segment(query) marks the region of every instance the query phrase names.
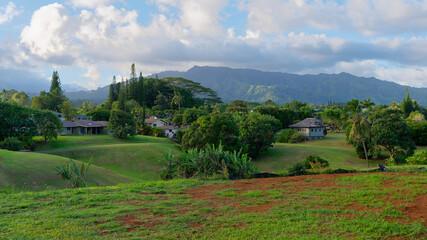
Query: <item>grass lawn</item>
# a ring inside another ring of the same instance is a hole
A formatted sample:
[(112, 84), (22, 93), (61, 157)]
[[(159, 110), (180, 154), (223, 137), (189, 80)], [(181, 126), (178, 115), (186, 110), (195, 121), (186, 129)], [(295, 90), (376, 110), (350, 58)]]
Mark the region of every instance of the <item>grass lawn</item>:
[(164, 159), (162, 151), (166, 152), (173, 151), (179, 151), (175, 146), (168, 141), (163, 142), (117, 144), (98, 146), (94, 146), (52, 150), (46, 151), (47, 154), (57, 155), (82, 161), (87, 162), (93, 155), (93, 164), (126, 176), (136, 181), (156, 180), (160, 180), (160, 175), (161, 169), (165, 166), (163, 161)]
[[(287, 143), (276, 143), (272, 149), (265, 153), (262, 153), (255, 161), (256, 166), (262, 171), (275, 172), (280, 172), (291, 167), (295, 164), (304, 160), (308, 154), (316, 153), (329, 162), (332, 168), (357, 169), (366, 168), (366, 160), (358, 158), (353, 147), (345, 143), (345, 134), (328, 134), (325, 139), (304, 142), (304, 143), (293, 144)], [(376, 166), (377, 161), (370, 161), (371, 166)]]
[[(63, 157), (39, 153), (21, 152), (15, 152), (4, 150), (0, 150), (0, 191), (38, 191), (48, 189), (61, 189), (65, 188), (65, 183), (53, 168), (63, 163), (68, 161), (68, 159)], [(92, 165), (87, 174), (85, 180), (88, 186), (104, 186), (115, 185), (121, 183), (129, 183), (134, 182), (130, 178), (112, 171)], [(80, 166), (80, 162), (76, 160), (76, 165)]]
[(396, 173), (374, 173), (372, 174), (346, 174), (303, 176), (283, 178), (228, 181), (174, 180), (104, 187), (9, 194), (0, 194), (0, 239), (198, 239), (394, 239), (425, 239), (427, 236), (425, 219), (427, 210), (427, 175)]
[(58, 138), (49, 141), (45, 144), (42, 137), (35, 137), (34, 140), (38, 142), (36, 149), (36, 151), (46, 151), (55, 149), (74, 148), (91, 146), (106, 145), (116, 144), (135, 143), (172, 143), (168, 138), (159, 138), (147, 136), (143, 136), (139, 135), (134, 137), (123, 140), (115, 138), (111, 135), (76, 135), (74, 136), (58, 136)]

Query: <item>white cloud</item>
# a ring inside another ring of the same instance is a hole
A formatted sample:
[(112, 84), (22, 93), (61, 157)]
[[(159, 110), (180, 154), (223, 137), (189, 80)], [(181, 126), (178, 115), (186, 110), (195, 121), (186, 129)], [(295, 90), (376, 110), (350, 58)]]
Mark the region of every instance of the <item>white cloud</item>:
[(12, 20), (14, 16), (16, 16), (21, 12), (17, 10), (16, 11), (16, 6), (13, 2), (9, 2), (6, 7), (0, 7), (0, 24), (2, 24), (8, 22)]
[(408, 66), (410, 67), (392, 68), (386, 68), (384, 67), (376, 69), (375, 73), (377, 78), (396, 82), (397, 83), (403, 85), (419, 87), (427, 87), (427, 67), (415, 66)]
[(74, 8), (95, 8), (100, 6), (104, 6), (109, 4), (113, 2), (113, 0), (69, 0), (67, 3), (71, 5)]
[(59, 56), (71, 53), (74, 45), (70, 37), (73, 31), (70, 24), (71, 23), (67, 11), (63, 5), (56, 3), (42, 7), (35, 11), (32, 17), (30, 25), (24, 28), (21, 34), (21, 43), (29, 49), (31, 53), (45, 60), (53, 56)]

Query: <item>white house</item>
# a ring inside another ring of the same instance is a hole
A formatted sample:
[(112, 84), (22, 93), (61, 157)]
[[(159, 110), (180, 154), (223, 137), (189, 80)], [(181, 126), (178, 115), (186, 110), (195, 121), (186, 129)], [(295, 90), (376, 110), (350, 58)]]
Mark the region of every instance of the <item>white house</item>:
[(151, 127), (157, 127), (159, 128), (165, 126), (170, 126), (171, 124), (170, 122), (163, 119), (160, 119), (156, 117), (149, 117), (151, 118), (146, 118), (145, 121), (146, 124)]
[(327, 133), (326, 127), (330, 127), (328, 125), (324, 125), (322, 120), (320, 119), (312, 118), (308, 118), (296, 124), (288, 126), (291, 128), (295, 128), (301, 135), (305, 136), (308, 140), (312, 140), (321, 139), (325, 137)]

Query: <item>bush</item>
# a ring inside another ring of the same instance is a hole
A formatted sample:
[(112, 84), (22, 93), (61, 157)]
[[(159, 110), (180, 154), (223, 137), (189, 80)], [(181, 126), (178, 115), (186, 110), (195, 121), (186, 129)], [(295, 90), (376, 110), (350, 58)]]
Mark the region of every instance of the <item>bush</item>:
[(18, 151), (22, 149), (22, 143), (18, 138), (12, 137), (7, 137), (9, 138), (5, 138), (5, 139), (0, 145), (0, 146), (2, 149), (6, 149), (12, 151)]
[(297, 143), (302, 142), (306, 140), (306, 137), (301, 134), (298, 132), (294, 133), (291, 137), (290, 136), (289, 143)]
[(329, 163), (316, 154), (309, 154), (304, 161), (296, 164), (288, 170), (290, 175), (295, 175), (302, 174), (306, 173), (307, 170), (314, 170), (318, 171), (320, 169), (324, 168), (329, 167)]
[(152, 127), (151, 130), (152, 136), (159, 137), (163, 137), (164, 135), (164, 130), (161, 129), (157, 127)]
[(410, 157), (406, 158), (406, 162), (411, 165), (427, 165), (427, 152), (426, 150), (422, 150), (415, 153)]
[(180, 129), (175, 133), (174, 138), (175, 136), (176, 140), (180, 145), (183, 135), (184, 137), (184, 135), (186, 131), (185, 129)]
[(279, 133), (276, 141), (282, 143), (288, 143), (292, 135), (296, 134), (294, 133), (299, 133), (294, 129), (286, 129), (279, 132)]
[(199, 177), (209, 177), (221, 174), (227, 179), (229, 175), (249, 177), (256, 172), (256, 168), (254, 164), (247, 154), (243, 154), (240, 152), (232, 152), (224, 151), (221, 143), (217, 148), (213, 145), (208, 145), (207, 149), (191, 149), (185, 152), (178, 154), (169, 153), (169, 154), (164, 153), (164, 155), (167, 165), (161, 174), (161, 178), (166, 180), (178, 177), (186, 178)]

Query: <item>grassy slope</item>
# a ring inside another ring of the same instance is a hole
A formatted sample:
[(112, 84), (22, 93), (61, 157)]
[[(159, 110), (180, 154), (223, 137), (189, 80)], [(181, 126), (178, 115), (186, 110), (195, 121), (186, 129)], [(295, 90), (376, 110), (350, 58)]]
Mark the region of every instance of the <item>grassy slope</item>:
[[(54, 168), (64, 162), (68, 161), (68, 159), (63, 157), (39, 153), (19, 152), (0, 150), (0, 190), (11, 190), (15, 189), (19, 191), (24, 190), (24, 191), (29, 190), (36, 191), (48, 189), (60, 189), (65, 188), (65, 183), (56, 172)], [(86, 178), (86, 182), (88, 186), (102, 186), (115, 185), (119, 183), (128, 183), (133, 182), (130, 178), (108, 170), (92, 165), (89, 169)], [(76, 163), (79, 167), (81, 163), (77, 160)]]
[[(329, 162), (332, 168), (342, 168), (346, 169), (355, 168), (366, 168), (366, 161), (362, 159), (357, 158), (354, 148), (352, 146), (345, 143), (345, 134), (328, 134), (325, 139), (306, 142), (297, 144), (277, 143), (274, 146), (270, 151), (263, 153), (256, 159), (255, 163), (261, 171), (278, 172), (282, 171), (305, 159), (307, 155), (314, 153), (318, 154)], [(376, 165), (377, 161), (371, 161), (371, 165)]]
[[(236, 181), (215, 181), (179, 180), (164, 182), (150, 182), (112, 187), (103, 187), (68, 190), (37, 192), (39, 193), (0, 194), (0, 239), (97, 239), (101, 238), (116, 239), (300, 239), (424, 239), (427, 228), (420, 222), (421, 218), (409, 219), (406, 211), (418, 208), (422, 210), (426, 207), (415, 205), (427, 195), (425, 187), (427, 179), (425, 175), (377, 174), (328, 175), (306, 176), (273, 179)], [(258, 186), (252, 189), (252, 185)]]
[(160, 180), (160, 172), (164, 165), (162, 152), (179, 151), (174, 145), (168, 142), (162, 143), (155, 143), (149, 143), (117, 144), (98, 146), (52, 150), (45, 152), (50, 154), (57, 155), (86, 162), (93, 156), (93, 163), (96, 165), (124, 175), (137, 181), (146, 180)]

